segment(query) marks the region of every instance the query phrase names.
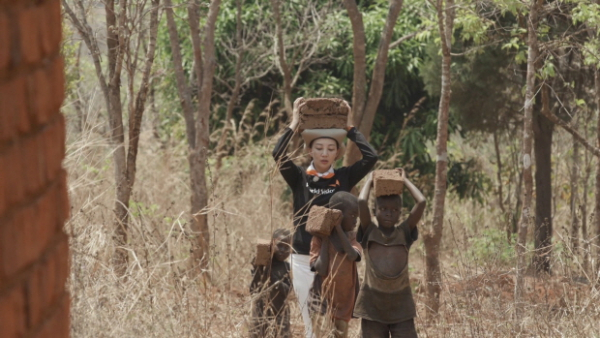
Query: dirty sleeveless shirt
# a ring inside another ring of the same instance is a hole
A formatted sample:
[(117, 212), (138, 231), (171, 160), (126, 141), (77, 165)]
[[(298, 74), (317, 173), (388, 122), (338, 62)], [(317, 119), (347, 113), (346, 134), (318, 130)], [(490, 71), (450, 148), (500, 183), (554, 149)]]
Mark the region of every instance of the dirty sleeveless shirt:
[[(387, 237), (372, 221), (364, 232), (360, 228), (357, 235), (357, 239), (363, 247), (363, 259), (366, 263), (364, 280), (361, 286), (355, 305), (354, 316), (387, 324), (393, 324), (408, 320), (416, 316), (416, 310), (409, 281), (408, 264), (408, 251), (413, 242), (418, 238), (418, 231), (416, 227), (412, 232), (406, 221), (394, 228), (393, 232)], [(386, 276), (373, 264), (369, 251), (369, 245), (372, 241), (384, 246), (403, 246), (406, 250), (406, 263), (399, 274), (395, 276)]]

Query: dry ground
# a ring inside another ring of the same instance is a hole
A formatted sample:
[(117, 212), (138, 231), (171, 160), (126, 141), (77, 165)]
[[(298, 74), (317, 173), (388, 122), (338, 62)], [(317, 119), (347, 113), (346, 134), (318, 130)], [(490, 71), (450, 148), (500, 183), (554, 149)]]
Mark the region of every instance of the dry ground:
[[(177, 144), (162, 144), (148, 132), (143, 133), (131, 213), (130, 241), (125, 248), (131, 254), (127, 278), (117, 278), (109, 262), (114, 246), (111, 240), (113, 195), (113, 170), (110, 148), (102, 137), (93, 132), (80, 133), (70, 132), (67, 158), (64, 163), (69, 173), (69, 188), (73, 215), (65, 227), (71, 238), (71, 254), (72, 336), (76, 338), (89, 337), (244, 337), (249, 316), (250, 297), (248, 290), (253, 243), (259, 237), (268, 238), (270, 231), (279, 227), (291, 228), (289, 194), (283, 181), (275, 169), (270, 153), (274, 140), (250, 146), (237, 156), (226, 160), (216, 186), (217, 173), (210, 171), (211, 195), (209, 215), (211, 234), (210, 280), (185, 274), (185, 262), (189, 254), (189, 242), (185, 235), (189, 201), (185, 148)], [(471, 201), (460, 201), (451, 195), (448, 201), (443, 253), (444, 280), (441, 311), (437, 320), (427, 319), (423, 300), (424, 250), (420, 241), (411, 250), (411, 273), (418, 310), (417, 327), (421, 337), (600, 337), (600, 299), (598, 286), (591, 276), (585, 282), (581, 255), (571, 255), (563, 229), (567, 227), (568, 209), (566, 202), (559, 200), (556, 205), (553, 274), (545, 279), (528, 277), (528, 289), (522, 326), (518, 327), (513, 319), (514, 258), (512, 248), (506, 242), (502, 217), (494, 203), (479, 205)], [(292, 325), (295, 337), (301, 337), (302, 326), (297, 307), (292, 301)], [(358, 337), (358, 320), (352, 320), (351, 337)], [(493, 168), (482, 155), (486, 170), (493, 174)], [(557, 165), (557, 172), (565, 176), (566, 169)], [(491, 192), (488, 200), (495, 200)]]

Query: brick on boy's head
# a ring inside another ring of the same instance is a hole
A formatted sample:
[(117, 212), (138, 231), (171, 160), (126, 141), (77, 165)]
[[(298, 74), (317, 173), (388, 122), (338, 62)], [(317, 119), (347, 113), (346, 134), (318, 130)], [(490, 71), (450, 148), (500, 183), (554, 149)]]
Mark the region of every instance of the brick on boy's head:
[(358, 201), (356, 197), (352, 194), (348, 192), (341, 191), (334, 194), (330, 199), (329, 204), (329, 208), (336, 209), (344, 211), (354, 209), (358, 209)]

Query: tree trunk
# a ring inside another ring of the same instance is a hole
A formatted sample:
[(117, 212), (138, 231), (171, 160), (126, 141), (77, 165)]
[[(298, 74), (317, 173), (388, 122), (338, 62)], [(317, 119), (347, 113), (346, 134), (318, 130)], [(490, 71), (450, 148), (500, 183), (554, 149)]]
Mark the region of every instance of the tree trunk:
[[(403, 0), (391, 0), (385, 25), (382, 32), (377, 54), (366, 104), (362, 113), (353, 115), (351, 120), (354, 124), (365, 136), (369, 140), (375, 115), (381, 99), (385, 77), (385, 70), (388, 58), (389, 46), (392, 38), (395, 25), (403, 4)], [(361, 158), (360, 152), (354, 143), (350, 143), (347, 148), (344, 163), (345, 166), (352, 165)], [(349, 0), (344, 2), (350, 4), (346, 7), (352, 7)], [(352, 16), (356, 17), (356, 13), (352, 13)], [(359, 76), (355, 71), (355, 77)], [(356, 25), (352, 24), (353, 30)], [(360, 28), (358, 22), (356, 27)], [(358, 70), (362, 73), (362, 68)], [(357, 92), (361, 88), (356, 88)]]
[(520, 324), (522, 313), (523, 283), (523, 277), (525, 264), (527, 232), (529, 227), (532, 222), (532, 210), (531, 210), (533, 187), (532, 166), (533, 109), (535, 94), (535, 78), (536, 68), (535, 64), (538, 52), (537, 42), (538, 6), (537, 0), (531, 0), (529, 15), (527, 22), (528, 34), (528, 51), (526, 81), (526, 88), (524, 108), (522, 148), (523, 173), (522, 171), (524, 185), (522, 201), (522, 210), (519, 224), (518, 237), (518, 241), (516, 245), (517, 257), (517, 261), (515, 291), (515, 320)]
[(205, 271), (208, 265), (210, 238), (206, 208), (208, 204), (208, 192), (205, 175), (209, 143), (209, 122), (211, 101), (214, 73), (216, 65), (214, 42), (215, 25), (220, 7), (221, 0), (211, 0), (206, 23), (204, 28), (203, 53), (202, 76), (199, 87), (198, 109), (196, 119), (196, 147), (190, 155), (190, 172), (192, 185), (191, 210), (193, 221), (191, 229), (192, 235), (195, 239), (192, 243), (192, 257), (191, 266), (192, 270), (200, 269), (199, 273)]
[[(237, 0), (236, 5), (237, 9), (236, 20), (236, 46), (238, 49), (236, 57), (236, 62), (234, 74), (234, 86), (232, 89), (231, 96), (227, 105), (226, 116), (223, 124), (223, 128), (216, 149), (217, 156), (216, 165), (217, 176), (219, 173), (222, 165), (222, 159), (227, 155), (228, 151), (226, 144), (229, 133), (234, 127), (230, 122), (233, 116), (233, 111), (238, 102), (240, 92), (242, 83), (241, 71), (244, 53), (244, 49), (242, 43), (242, 0)], [(215, 186), (217, 184), (218, 175), (214, 181)]]
[(448, 157), (447, 150), (448, 130), (449, 108), (451, 96), (451, 47), (454, 18), (454, 0), (437, 0), (437, 9), (438, 25), (441, 38), (442, 60), (441, 89), (441, 96), (439, 105), (436, 146), (437, 157), (436, 166), (435, 188), (433, 206), (433, 218), (431, 228), (424, 235), (424, 240), (426, 252), (426, 283), (427, 297), (426, 304), (429, 316), (437, 314), (439, 310), (439, 302), (441, 290), (441, 272), (439, 258), (440, 245), (443, 231), (444, 213), (447, 184), (447, 173)]
[(353, 56), (354, 60), (353, 81), (352, 108), (349, 118), (349, 124), (359, 127), (361, 123), (366, 101), (367, 86), (366, 83), (366, 39), (362, 14), (359, 10), (355, 0), (344, 0), (343, 4), (348, 14), (351, 24), (353, 35)]
[[(580, 146), (575, 137), (572, 137), (572, 150), (573, 148), (570, 178), (570, 188), (571, 192), (570, 197), (571, 227), (571, 239), (570, 243), (574, 254), (577, 254), (579, 250), (579, 219), (577, 215), (577, 211), (579, 204), (578, 184), (580, 183), (579, 173), (580, 169), (580, 157), (579, 150)], [(578, 126), (579, 117), (579, 113), (576, 119), (576, 123)]]
[(283, 31), (280, 8), (280, 0), (271, 0), (271, 4), (273, 9), (273, 13), (275, 20), (276, 30), (277, 55), (279, 68), (284, 80), (284, 107), (285, 107), (288, 119), (291, 121), (292, 117), (292, 96), (291, 92), (292, 88), (292, 76), (290, 67), (286, 59), (285, 48), (283, 37)]
[[(550, 273), (550, 261), (552, 233), (552, 179), (551, 172), (552, 165), (551, 158), (552, 153), (553, 123), (544, 116), (545, 114), (534, 113), (533, 129), (534, 133), (535, 169), (536, 212), (534, 234), (534, 240), (535, 254), (533, 260), (533, 264), (536, 272), (543, 272)], [(550, 110), (550, 98), (549, 87), (544, 85), (541, 91), (542, 101), (541, 108), (547, 112)]]
[(504, 216), (505, 212), (503, 193), (502, 170), (502, 163), (497, 130), (495, 130), (493, 134), (494, 146), (496, 156), (497, 168), (497, 182), (498, 186), (497, 190), (498, 200), (499, 206)]
[(172, 0), (165, 0), (165, 11), (167, 19), (167, 24), (173, 61), (173, 68), (175, 75), (177, 91), (184, 116), (186, 127), (186, 138), (188, 142), (188, 146), (191, 150), (195, 148), (195, 135), (196, 131), (194, 115), (191, 96), (191, 90), (185, 78), (185, 74), (183, 68), (182, 57), (180, 43), (176, 25), (174, 18)]
[[(595, 209), (595, 217), (596, 239), (596, 274), (595, 278), (598, 278), (598, 271), (600, 271), (600, 157), (597, 160), (596, 182)], [(600, 71), (596, 68), (594, 77), (595, 83), (595, 90), (596, 106), (598, 111), (597, 130), (597, 147), (600, 148)]]

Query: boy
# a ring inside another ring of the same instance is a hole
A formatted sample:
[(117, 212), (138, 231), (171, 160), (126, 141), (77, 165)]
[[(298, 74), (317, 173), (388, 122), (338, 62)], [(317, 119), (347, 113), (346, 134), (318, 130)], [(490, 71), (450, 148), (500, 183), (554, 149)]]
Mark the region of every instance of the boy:
[(271, 247), (272, 249), (272, 259), (268, 266), (258, 265), (253, 264), (253, 278), (250, 287), (251, 294), (256, 295), (253, 299), (252, 306), (252, 324), (250, 330), (250, 336), (254, 338), (265, 337), (282, 337), (286, 338), (291, 337), (290, 328), (290, 319), (289, 308), (286, 303), (286, 299), (289, 293), (291, 286), (291, 282), (289, 274), (290, 266), (285, 260), (289, 257), (291, 249), (291, 232), (284, 229), (278, 229), (273, 232)]
[(356, 240), (355, 228), (358, 215), (358, 203), (356, 197), (347, 192), (337, 192), (331, 198), (329, 204), (330, 208), (342, 211), (342, 219), (335, 227), (330, 236), (323, 237), (313, 236), (311, 241), (310, 258), (311, 267), (317, 273), (311, 291), (311, 304), (313, 327), (313, 331), (319, 338), (329, 334), (330, 330), (334, 331), (334, 337), (348, 337), (348, 322), (352, 317), (358, 286), (357, 261), (361, 260), (362, 248)]
[(368, 204), (369, 195), (373, 181), (373, 174), (371, 173), (359, 196), (360, 219), (360, 226), (357, 237), (364, 249), (365, 261), (365, 277), (355, 305), (354, 316), (361, 318), (361, 336), (370, 338), (385, 337), (417, 337), (413, 319), (416, 315), (415, 305), (410, 287), (408, 271), (408, 255), (410, 246), (418, 237), (417, 224), (421, 218), (426, 205), (425, 197), (406, 177), (403, 170), (404, 185), (415, 199), (416, 203), (408, 217), (405, 221), (398, 225), (402, 203), (401, 195), (391, 195), (377, 197), (375, 205), (376, 225), (372, 222)]

